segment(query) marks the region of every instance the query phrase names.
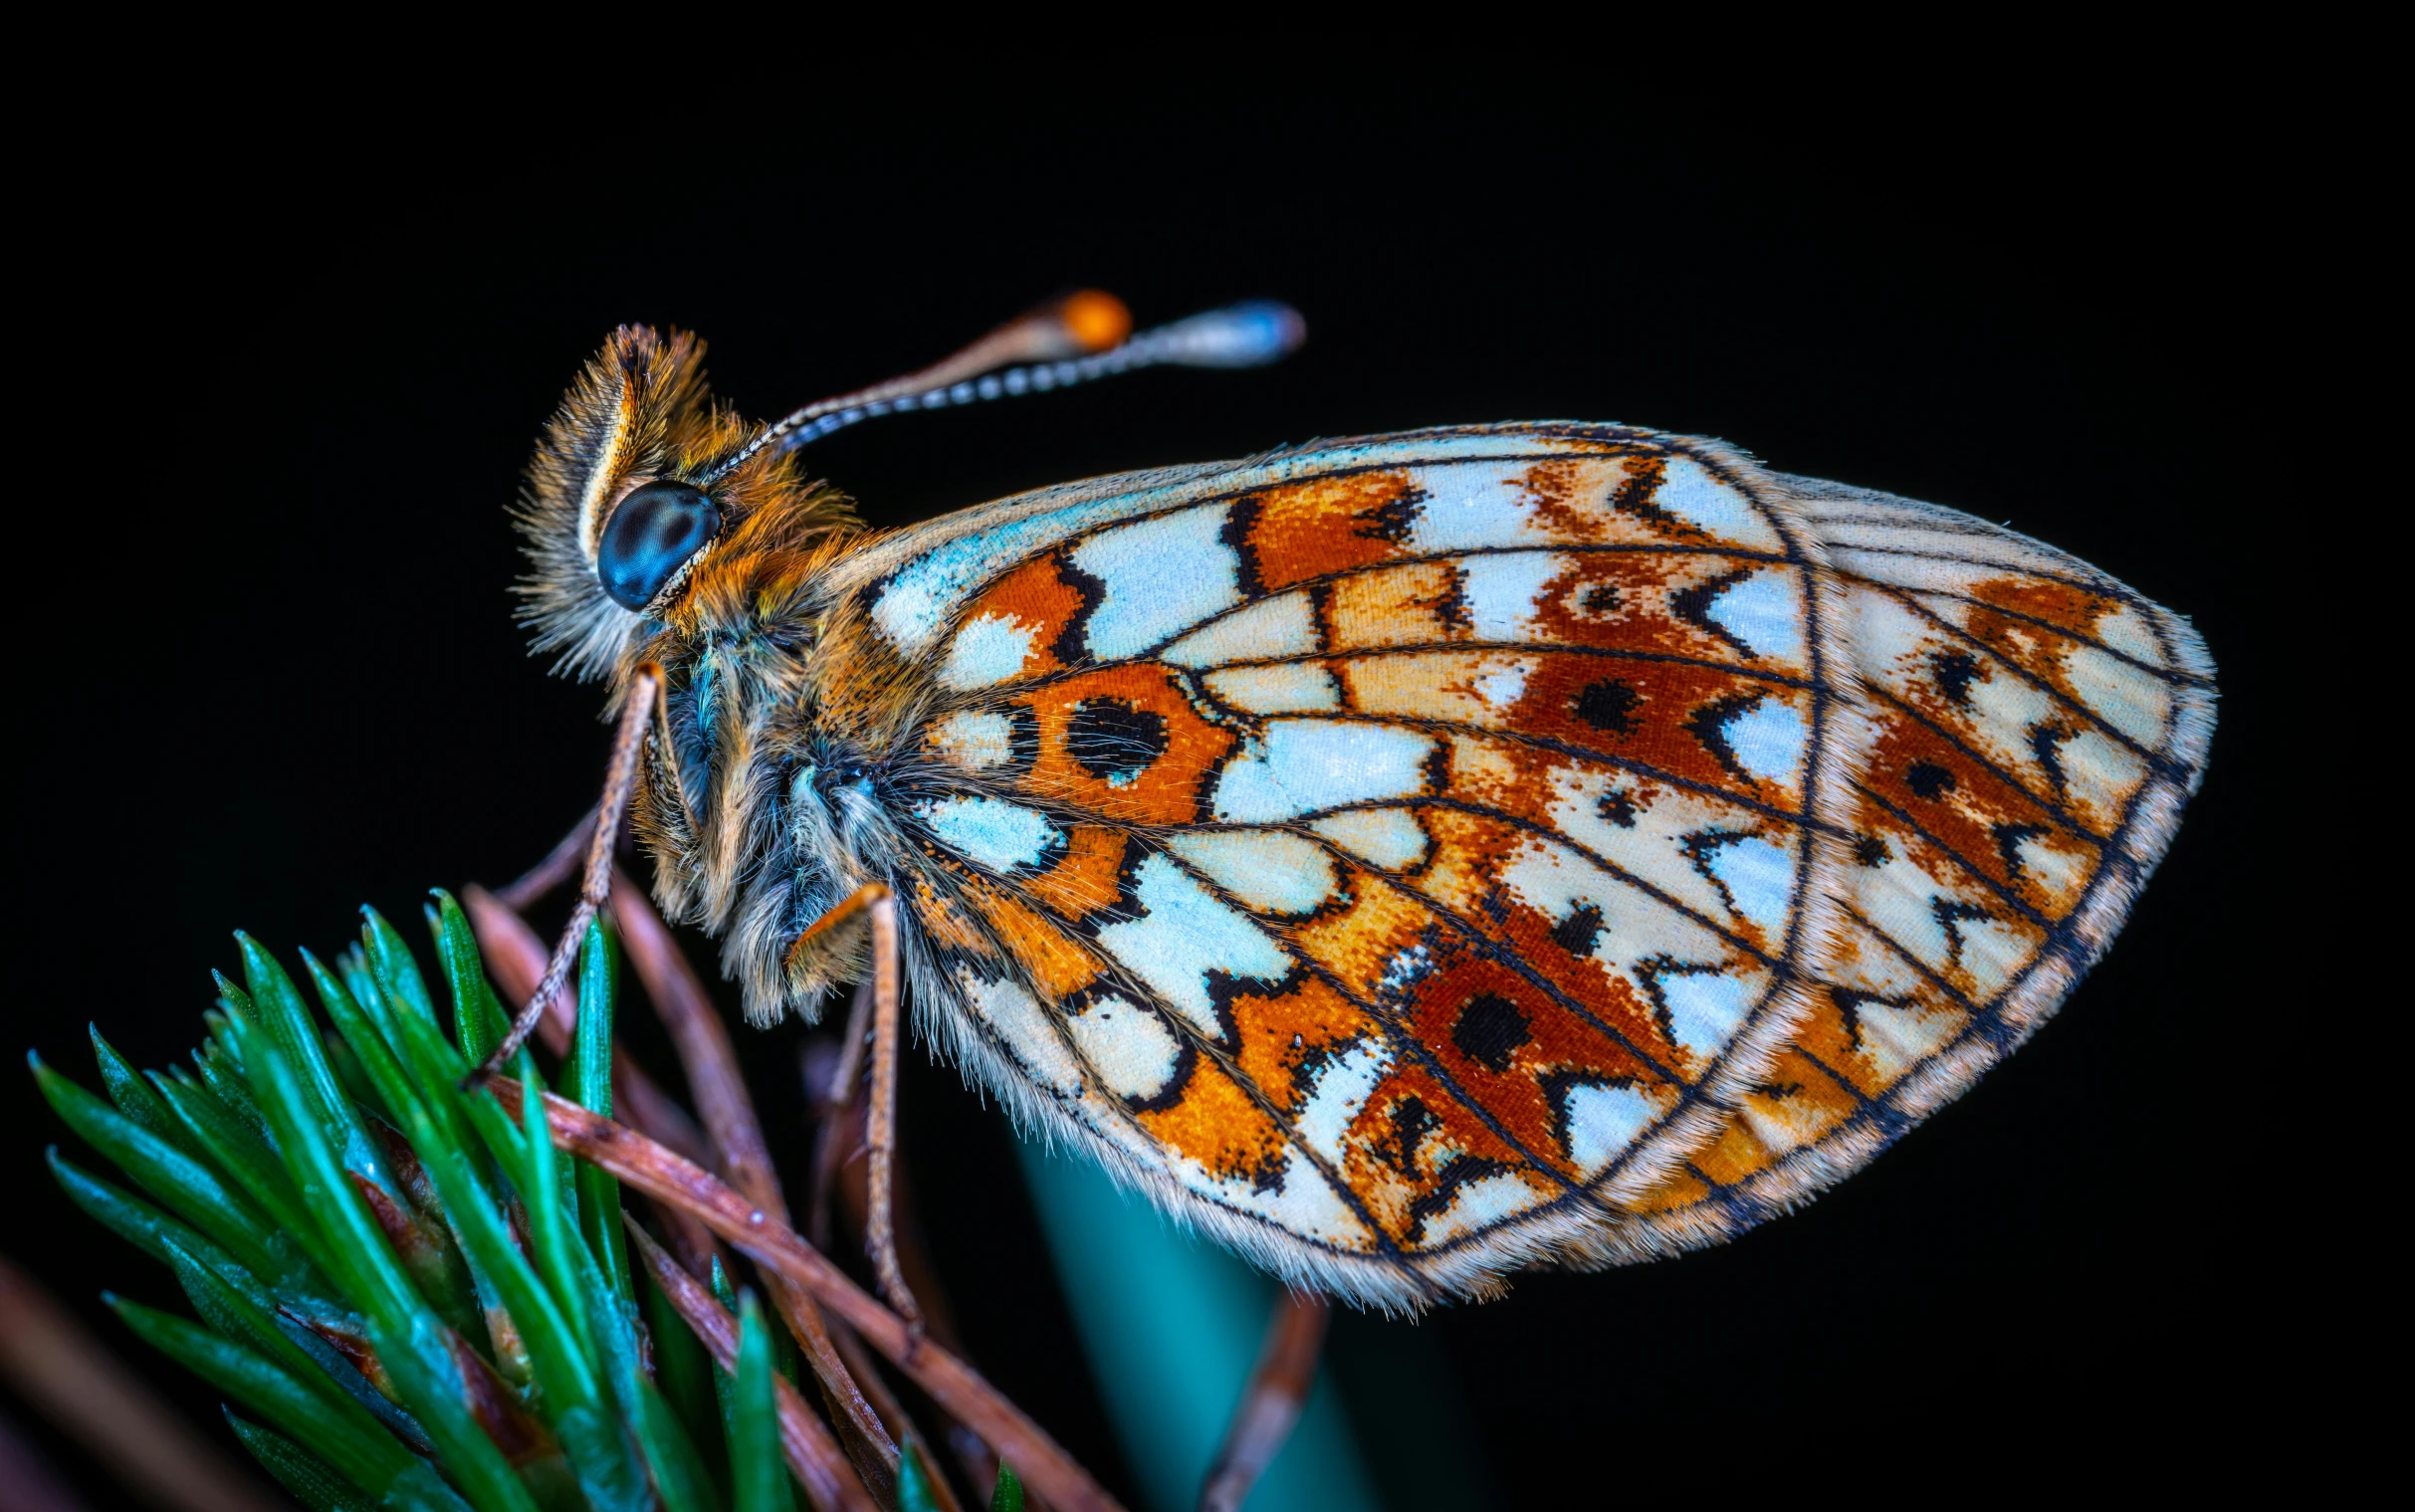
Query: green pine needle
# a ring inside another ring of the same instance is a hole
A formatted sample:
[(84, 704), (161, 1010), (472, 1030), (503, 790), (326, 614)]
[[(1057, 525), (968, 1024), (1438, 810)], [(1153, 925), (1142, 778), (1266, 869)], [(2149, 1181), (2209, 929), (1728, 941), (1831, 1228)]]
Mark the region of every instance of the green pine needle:
[[(462, 909), (441, 892), (428, 911), (457, 1035), (443, 1034), (427, 978), (394, 929), (365, 909), (361, 944), (327, 964), (302, 953), (309, 991), (260, 944), (238, 935), (244, 985), (221, 978), (193, 1070), (138, 1073), (96, 1030), (92, 1039), (106, 1099), (29, 1056), (37, 1087), (68, 1127), (129, 1179), (129, 1190), (50, 1151), (53, 1176), (84, 1211), (168, 1267), (200, 1321), (114, 1297), (110, 1302), (133, 1333), (225, 1393), (238, 1439), (304, 1505), (327, 1512), (398, 1508), (429, 1512), (794, 1512), (773, 1385), (787, 1343), (752, 1296), (736, 1299), (742, 1339), (738, 1374), (725, 1378), (649, 1282), (643, 1322), (614, 1179), (555, 1153), (544, 1122), (543, 1081), (524, 1050), (517, 1107), (462, 1088), (463, 1076), (499, 1042), (505, 1019)], [(609, 1115), (618, 943), (600, 920), (582, 943), (579, 1028), (558, 1082), (582, 1106)]]
[(1025, 1504), (1023, 1487), (1011, 1468), (1001, 1462), (989, 1502), (989, 1512), (1023, 1512)]

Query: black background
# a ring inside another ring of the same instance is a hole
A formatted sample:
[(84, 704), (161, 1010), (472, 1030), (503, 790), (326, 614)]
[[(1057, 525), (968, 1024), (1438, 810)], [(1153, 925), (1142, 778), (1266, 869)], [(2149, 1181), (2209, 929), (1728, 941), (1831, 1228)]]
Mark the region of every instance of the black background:
[[(436, 131), (192, 115), (131, 151), (46, 180), (45, 372), (81, 417), (21, 456), (20, 540), (46, 542), (18, 616), (13, 837), (28, 861), (12, 973), (13, 1039), (91, 1084), (91, 1019), (139, 1065), (183, 1055), (238, 926), (279, 947), (339, 948), (363, 899), (407, 922), (426, 886), (508, 880), (591, 803), (605, 752), (595, 691), (548, 677), (510, 618), (517, 549), (504, 516), (537, 431), (575, 368), (617, 322), (683, 325), (710, 338), (715, 388), (759, 417), (922, 363), (1039, 299), (1082, 285), (1115, 290), (1147, 324), (1242, 296), (1282, 297), (1307, 314), (1308, 348), (1267, 372), (1156, 372), (1058, 396), (873, 424), (818, 445), (816, 463), (886, 525), (1096, 472), (1241, 455), (1310, 437), (1508, 418), (1613, 419), (1729, 439), (1778, 467), (1950, 504), (2058, 543), (2195, 619), (2223, 670), (2225, 701), (2207, 785), (2117, 946), (2032, 1045), (1843, 1188), (1726, 1247), (1640, 1270), (1523, 1279), (1509, 1299), (1422, 1324), (1492, 1505), (1588, 1504), (1701, 1483), (1918, 1484), (1933, 1468), (2060, 1484), (2249, 1452), (2275, 1384), (2258, 1363), (2289, 1315), (2231, 1259), (2251, 1239), (2239, 1166), (2258, 1136), (2231, 1063), (2261, 978), (2235, 947), (2259, 927), (2263, 808), (2285, 775), (2274, 716), (2289, 690), (2245, 533), (2273, 505), (2252, 437), (2269, 399), (2257, 350), (2294, 303), (2242, 198), (2286, 166), (2216, 94), (2126, 113), (2073, 99), (1991, 125), (1906, 108), (1750, 130), (1707, 114), (1544, 106), (1514, 90), (1311, 108), (1177, 89), (1134, 118), (1032, 106), (893, 126), (864, 99), (820, 124), (716, 126), (709, 143), (632, 147), (650, 94), (559, 131), (433, 148)], [(905, 1135), (942, 1265), (980, 1364), (1115, 1487), (1129, 1488), (1074, 1351), (996, 1113), (914, 1056)], [(69, 1208), (38, 1164), (61, 1130), (22, 1081), (0, 1143), (10, 1250), (224, 1440), (209, 1393), (147, 1359), (96, 1303), (104, 1286), (173, 1304), (169, 1277)], [(783, 1159), (795, 1158), (794, 1027), (741, 1037)], [(1353, 1403), (1402, 1500), (1415, 1501), (1416, 1456)], [(96, 1471), (10, 1400), (8, 1414), (102, 1502)]]

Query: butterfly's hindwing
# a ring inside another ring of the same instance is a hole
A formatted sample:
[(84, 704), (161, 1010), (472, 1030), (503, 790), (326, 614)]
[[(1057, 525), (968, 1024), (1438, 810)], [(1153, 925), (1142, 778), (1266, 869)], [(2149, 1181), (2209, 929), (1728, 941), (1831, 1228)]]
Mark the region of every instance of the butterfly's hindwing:
[(2181, 805), (2199, 782), (2213, 722), (2212, 664), (2188, 623), (2069, 555), (1948, 510), (1809, 480), (1788, 480), (1842, 578), (1851, 643), (1874, 735), (1857, 784), (1855, 862), (1843, 876), (1847, 924), (1821, 971), (1822, 987), (1768, 1080), (1660, 1191), (1591, 1242), (1600, 1258), (1623, 1260), (1725, 1235), (1850, 1174), (1912, 1123), (1948, 1101), (2033, 1032), (2103, 950), (2170, 840)]

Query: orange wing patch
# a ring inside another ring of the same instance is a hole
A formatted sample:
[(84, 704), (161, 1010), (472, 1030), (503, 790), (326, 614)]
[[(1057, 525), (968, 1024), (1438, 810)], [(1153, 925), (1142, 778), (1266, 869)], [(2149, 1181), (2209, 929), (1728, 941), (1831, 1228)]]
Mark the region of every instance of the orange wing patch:
[(970, 607), (939, 671), (939, 685), (952, 692), (965, 693), (1060, 671), (1067, 665), (1057, 651), (1061, 640), (1086, 606), (1082, 591), (1061, 579), (1056, 556), (1043, 554), (1004, 575)]
[(1405, 470), (1350, 474), (1266, 490), (1254, 496), (1254, 516), (1244, 535), (1256, 562), (1258, 579), (1269, 592), (1390, 559), (1398, 550), (1401, 521), (1418, 491), (1414, 473)]
[(1036, 724), (1036, 756), (1031, 767), (1012, 784), (1039, 801), (1120, 821), (1162, 824), (1192, 823), (1199, 817), (1203, 784), (1235, 745), (1233, 733), (1203, 721), (1171, 672), (1152, 664), (1134, 664), (1084, 673), (1054, 681), (1017, 698), (1015, 707), (1030, 709)]

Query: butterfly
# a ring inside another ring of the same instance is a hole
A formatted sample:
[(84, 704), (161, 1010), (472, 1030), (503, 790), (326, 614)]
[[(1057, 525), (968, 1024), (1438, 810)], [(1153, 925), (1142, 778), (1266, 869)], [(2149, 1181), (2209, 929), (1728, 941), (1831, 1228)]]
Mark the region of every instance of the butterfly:
[(1513, 422), (1351, 439), (1045, 488), (896, 531), (874, 532), (796, 461), (802, 443), (876, 415), (1027, 393), (1164, 361), (1246, 366), (1298, 344), (1299, 317), (1280, 306), (1241, 306), (1133, 337), (1120, 304), (1086, 293), (1009, 325), (940, 366), (759, 426), (712, 402), (695, 338), (624, 326), (574, 383), (542, 442), (520, 510), (536, 646), (615, 690), (622, 730), (571, 941), (602, 898), (624, 794), (667, 912), (717, 933), (752, 1021), (817, 1015), (834, 987), (860, 981), (849, 1043), (872, 1040), (873, 1259), (893, 1302), (911, 1306), (884, 1250), (899, 1008), (1028, 1130), (1083, 1151), (1166, 1209), (1296, 1285), (1390, 1310), (1495, 1293), (1514, 1270), (1641, 1261), (1728, 1237), (1846, 1177), (2023, 1043), (2110, 943), (2200, 780), (2214, 719), (2214, 668), (2188, 621), (2054, 547), (1949, 509), (1773, 471), (1725, 443), (1613, 424)]

